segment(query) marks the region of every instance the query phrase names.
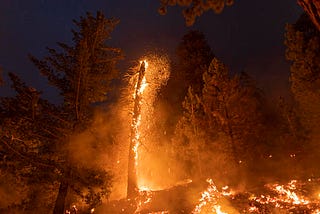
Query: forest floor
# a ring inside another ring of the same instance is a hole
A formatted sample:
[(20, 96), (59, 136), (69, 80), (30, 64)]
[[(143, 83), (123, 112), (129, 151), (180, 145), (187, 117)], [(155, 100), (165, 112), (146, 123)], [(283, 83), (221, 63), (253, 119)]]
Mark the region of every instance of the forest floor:
[(311, 178), (306, 180), (292, 180), (286, 183), (271, 183), (253, 187), (245, 191), (234, 190), (228, 187), (216, 187), (212, 181), (202, 182), (193, 182), (172, 187), (168, 189), (156, 191), (140, 191), (138, 196), (133, 199), (124, 199), (115, 201), (111, 201), (98, 209), (96, 213), (111, 213), (124, 213), (128, 214), (133, 213), (147, 214), (188, 213), (221, 213), (219, 214), (230, 213), (232, 214), (241, 213), (271, 214), (276, 213), (320, 214), (320, 179)]

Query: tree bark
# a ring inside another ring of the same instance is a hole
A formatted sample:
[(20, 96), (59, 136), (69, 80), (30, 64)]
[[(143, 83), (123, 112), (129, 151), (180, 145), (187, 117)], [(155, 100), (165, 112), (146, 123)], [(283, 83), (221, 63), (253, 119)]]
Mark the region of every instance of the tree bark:
[(318, 30), (320, 31), (320, 1), (318, 0), (298, 0), (298, 3), (308, 15)]
[(71, 170), (67, 168), (65, 176), (63, 177), (61, 182), (59, 188), (58, 194), (56, 199), (54, 208), (53, 213), (54, 214), (64, 214), (65, 208), (65, 203), (68, 191), (69, 186), (69, 182), (68, 179), (71, 173)]

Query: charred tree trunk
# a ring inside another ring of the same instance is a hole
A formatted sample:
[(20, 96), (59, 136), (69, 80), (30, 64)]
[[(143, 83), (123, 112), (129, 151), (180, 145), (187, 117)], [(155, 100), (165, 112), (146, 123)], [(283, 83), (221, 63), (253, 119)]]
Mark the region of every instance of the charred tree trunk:
[(132, 198), (136, 196), (137, 196), (138, 190), (137, 178), (136, 163), (136, 158), (135, 147), (137, 144), (139, 139), (136, 138), (137, 129), (137, 125), (141, 112), (141, 108), (140, 104), (142, 97), (141, 99), (141, 94), (139, 94), (139, 90), (141, 86), (145, 71), (145, 64), (146, 63), (142, 62), (139, 71), (137, 83), (135, 90), (134, 108), (131, 129), (131, 136), (129, 152), (128, 169), (128, 173), (127, 194), (127, 198)]
[(53, 213), (54, 214), (64, 214), (65, 208), (65, 203), (68, 191), (69, 185), (69, 179), (68, 179), (70, 175), (71, 171), (70, 169), (67, 169), (65, 175), (62, 179), (61, 183), (60, 184), (58, 194), (56, 199), (54, 208)]
[(320, 31), (320, 1), (318, 0), (298, 0), (298, 3), (304, 10), (308, 15), (318, 30)]

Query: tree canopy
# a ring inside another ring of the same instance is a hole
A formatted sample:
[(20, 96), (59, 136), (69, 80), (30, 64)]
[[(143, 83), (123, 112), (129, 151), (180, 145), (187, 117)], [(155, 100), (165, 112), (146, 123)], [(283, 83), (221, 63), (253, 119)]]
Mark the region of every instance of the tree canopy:
[[(22, 178), (33, 188), (35, 184), (41, 184), (43, 188), (52, 190), (51, 199), (43, 203), (44, 213), (53, 211), (54, 214), (63, 214), (66, 207), (70, 205), (70, 198), (75, 195), (81, 198), (91, 208), (100, 203), (102, 199), (110, 194), (111, 176), (102, 166), (90, 167), (78, 162), (72, 161), (70, 143), (75, 140), (73, 136), (78, 135), (90, 127), (93, 121), (94, 105), (98, 102), (107, 101), (112, 82), (117, 76), (116, 62), (121, 58), (121, 49), (109, 47), (106, 42), (119, 20), (113, 19), (108, 19), (99, 11), (95, 16), (89, 13), (73, 23), (79, 28), (73, 31), (73, 45), (57, 43), (61, 51), (48, 47), (48, 56), (40, 60), (31, 55), (30, 58), (37, 68), (47, 78), (49, 83), (58, 89), (63, 98), (62, 104), (53, 104), (41, 98), (41, 92), (25, 84), (15, 74), (10, 74), (12, 86), (16, 93), (16, 97), (5, 97), (1, 98), (0, 106), (2, 119), (1, 124), (1, 150), (6, 158), (2, 160), (1, 165), (2, 169), (10, 170), (9, 164), (16, 164), (13, 174)], [(26, 209), (36, 210), (35, 204), (29, 203)], [(36, 202), (33, 198), (31, 202)]]

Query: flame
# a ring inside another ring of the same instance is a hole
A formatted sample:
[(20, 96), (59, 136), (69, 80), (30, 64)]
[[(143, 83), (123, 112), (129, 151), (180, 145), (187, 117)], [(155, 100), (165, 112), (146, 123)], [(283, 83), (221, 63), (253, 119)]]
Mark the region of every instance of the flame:
[(139, 187), (139, 195), (137, 199), (136, 198), (137, 203), (137, 207), (134, 213), (140, 213), (140, 212), (144, 206), (152, 201), (153, 193), (149, 188), (145, 187)]
[[(192, 212), (194, 214), (199, 214), (203, 212), (205, 206), (210, 206), (211, 208), (210, 214), (212, 210), (212, 212), (218, 214), (228, 214), (222, 211), (221, 210), (221, 205), (218, 204), (218, 200), (223, 196), (223, 194), (219, 192), (217, 188), (212, 179), (207, 179), (207, 181), (209, 184), (208, 188), (203, 192), (199, 201), (199, 203)], [(231, 192), (230, 194), (225, 192), (228, 188), (227, 186), (222, 188), (224, 189), (223, 190), (226, 195), (231, 195)]]
[[(140, 112), (139, 110), (138, 115), (134, 115), (134, 118), (132, 122), (132, 126), (134, 131), (134, 138), (132, 139), (134, 143), (133, 147), (132, 149), (134, 153), (135, 167), (137, 169), (138, 167), (138, 151), (140, 144), (141, 129), (140, 131), (141, 123), (141, 110)], [(139, 88), (137, 88), (139, 83), (138, 84), (138, 80), (135, 84), (133, 95), (134, 100), (137, 97), (135, 96), (139, 96), (142, 98), (141, 99), (138, 104), (140, 109), (142, 108), (142, 104), (143, 94), (148, 84), (147, 83), (145, 75), (142, 73), (140, 74), (139, 72), (139, 75), (143, 75), (142, 78), (141, 84), (140, 84)], [(148, 63), (145, 59), (144, 61), (140, 61), (140, 65), (144, 62), (145, 73), (148, 66)], [(137, 170), (136, 169), (135, 171), (135, 172), (137, 176)], [(138, 112), (133, 112), (136, 113)]]
[(268, 187), (273, 191), (277, 193), (279, 195), (276, 197), (272, 197), (269, 195), (262, 195), (259, 197), (253, 197), (252, 199), (261, 204), (268, 204), (272, 203), (276, 205), (275, 206), (279, 208), (283, 208), (283, 204), (304, 205), (306, 205), (310, 203), (310, 201), (301, 196), (299, 196), (293, 191), (297, 189), (296, 185), (297, 181), (296, 180), (292, 180), (286, 185), (281, 185), (277, 184), (269, 185)]
[(219, 205), (214, 205), (213, 208), (215, 210), (212, 210), (216, 212), (216, 214), (228, 214), (222, 211), (221, 210), (221, 206)]
[(139, 95), (143, 94), (143, 93), (148, 85), (148, 83), (146, 81), (146, 77), (144, 76), (142, 80), (141, 86), (138, 91), (138, 92)]
[(137, 120), (135, 120), (133, 121), (133, 125), (135, 133), (135, 135), (134, 139), (133, 139), (135, 143), (132, 149), (133, 149), (135, 156), (134, 155), (135, 161), (135, 165), (137, 168), (138, 164), (138, 150), (140, 143), (140, 133), (139, 129), (141, 124), (141, 115), (138, 115)]
[(315, 209), (317, 210), (315, 210), (310, 214), (320, 214), (320, 209)]
[(146, 186), (153, 190), (157, 189), (157, 190), (165, 188), (155, 181), (155, 177), (156, 171), (153, 171), (153, 165), (149, 164), (153, 159), (151, 152), (154, 140), (152, 135), (154, 122), (154, 107), (153, 103), (159, 88), (166, 84), (169, 77), (169, 61), (167, 56), (151, 55), (140, 61), (140, 68), (144, 65), (144, 73), (143, 71), (138, 79), (136, 74), (133, 78), (132, 86), (134, 86), (134, 92), (129, 93), (135, 100), (138, 96), (139, 110), (139, 115), (132, 115), (138, 121), (132, 121), (132, 124), (134, 132), (134, 138), (132, 141), (133, 145), (132, 148), (135, 159), (135, 171), (137, 179), (137, 185), (138, 189)]

